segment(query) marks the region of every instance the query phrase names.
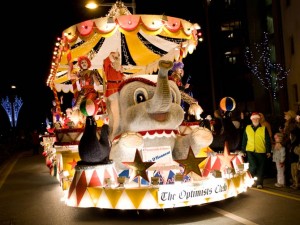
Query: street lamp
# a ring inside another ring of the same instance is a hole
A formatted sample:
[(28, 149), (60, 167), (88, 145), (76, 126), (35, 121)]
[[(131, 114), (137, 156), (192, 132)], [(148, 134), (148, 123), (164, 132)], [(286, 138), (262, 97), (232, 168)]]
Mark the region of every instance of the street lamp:
[[(86, 4), (85, 5), (86, 8), (93, 10), (99, 7), (100, 6), (113, 6), (115, 3), (99, 3), (96, 1), (92, 0), (88, 0)], [(136, 15), (136, 5), (135, 0), (131, 0), (133, 1), (130, 3), (124, 3), (121, 1), (116, 1), (116, 3), (121, 3), (122, 3), (127, 7), (131, 7), (134, 15), (135, 13)]]
[(93, 9), (99, 8), (98, 7), (99, 5), (95, 2), (94, 1), (90, 1), (86, 3), (88, 4), (85, 5), (86, 8), (94, 10)]

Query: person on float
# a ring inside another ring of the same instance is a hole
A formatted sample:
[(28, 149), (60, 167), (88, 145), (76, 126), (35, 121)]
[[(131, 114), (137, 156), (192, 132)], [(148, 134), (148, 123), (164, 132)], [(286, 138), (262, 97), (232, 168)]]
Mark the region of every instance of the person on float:
[(184, 69), (183, 71), (184, 65), (181, 61), (177, 61), (179, 62), (174, 62), (172, 69), (169, 71), (171, 72), (170, 77), (177, 85), (182, 92), (185, 89), (183, 83), (182, 84), (182, 79), (184, 75)]
[(103, 70), (105, 74), (106, 78), (106, 84), (105, 97), (109, 97), (112, 94), (118, 91), (118, 88), (120, 84), (125, 78), (125, 77), (121, 63), (121, 59), (120, 54), (117, 50), (116, 52), (111, 52), (108, 57), (105, 58), (103, 64)]
[(60, 112), (58, 107), (57, 106), (57, 102), (56, 104), (55, 100), (52, 101), (53, 106), (51, 110), (52, 114), (52, 118), (53, 122), (54, 125), (58, 123), (60, 123), (61, 116), (61, 112)]
[[(94, 101), (99, 97), (99, 94), (95, 89), (94, 85), (100, 85), (100, 82), (97, 76), (97, 72), (95, 70), (91, 70), (89, 69), (91, 66), (91, 62), (88, 57), (84, 56), (82, 56), (78, 58), (78, 64), (80, 68), (79, 72), (74, 76), (76, 77), (72, 76), (69, 72), (70, 78), (71, 81), (72, 79), (74, 83), (75, 82), (79, 81), (80, 91), (74, 90), (74, 92), (75, 102), (73, 107), (73, 111), (78, 110), (80, 107), (81, 102), (85, 99), (90, 99)], [(73, 85), (73, 89), (76, 89), (76, 85)]]
[[(198, 105), (198, 101), (197, 100), (193, 98), (191, 91), (190, 83), (189, 83), (191, 78), (189, 77), (187, 80), (186, 84), (183, 84), (182, 79), (184, 75), (184, 66), (183, 62), (179, 61), (175, 62), (174, 63), (172, 69), (171, 68), (169, 78), (175, 82), (178, 87), (180, 91), (182, 100), (181, 105), (183, 109), (185, 112), (189, 110), (189, 106), (190, 108), (193, 104)], [(202, 119), (200, 118), (194, 118), (197, 120)], [(184, 116), (188, 116), (187, 114)]]
[(271, 140), (268, 131), (265, 127), (260, 125), (260, 116), (258, 112), (253, 112), (250, 117), (252, 124), (246, 126), (243, 136), (242, 143), (242, 148), (243, 156), (247, 156), (249, 164), (249, 170), (252, 176), (257, 178), (255, 186), (259, 189), (263, 188), (264, 175), (265, 171), (266, 159), (271, 157)]

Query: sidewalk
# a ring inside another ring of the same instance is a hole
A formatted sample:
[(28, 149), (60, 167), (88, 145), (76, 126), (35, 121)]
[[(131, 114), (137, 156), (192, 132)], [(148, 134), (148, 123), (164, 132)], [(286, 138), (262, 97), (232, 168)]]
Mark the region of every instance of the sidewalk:
[(275, 192), (281, 194), (286, 194), (298, 197), (299, 199), (300, 195), (300, 189), (295, 189), (288, 187), (282, 187), (280, 188), (275, 186), (276, 180), (276, 178), (265, 178), (264, 181), (264, 186), (263, 190), (265, 190)]

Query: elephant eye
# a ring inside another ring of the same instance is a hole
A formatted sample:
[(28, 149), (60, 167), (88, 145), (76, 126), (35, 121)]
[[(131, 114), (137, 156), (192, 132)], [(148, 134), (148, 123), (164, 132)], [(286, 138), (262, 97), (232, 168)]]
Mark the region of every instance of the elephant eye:
[(135, 104), (138, 104), (147, 100), (148, 100), (148, 93), (146, 89), (144, 88), (139, 88), (135, 90), (134, 95), (134, 100)]

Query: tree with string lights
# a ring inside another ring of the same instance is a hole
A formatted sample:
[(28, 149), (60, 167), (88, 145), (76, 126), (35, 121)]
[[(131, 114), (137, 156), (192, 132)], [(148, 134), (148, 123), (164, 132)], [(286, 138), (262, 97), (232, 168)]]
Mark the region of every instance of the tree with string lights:
[(269, 43), (268, 34), (264, 31), (262, 43), (254, 43), (254, 52), (250, 50), (250, 47), (246, 47), (245, 55), (245, 59), (246, 65), (249, 69), (252, 74), (257, 78), (262, 86), (268, 91), (270, 99), (272, 103), (272, 110), (274, 113), (274, 101), (277, 101), (279, 91), (283, 86), (283, 80), (286, 79), (289, 73), (289, 70), (285, 70), (281, 64), (272, 62), (271, 53), (271, 49)]

